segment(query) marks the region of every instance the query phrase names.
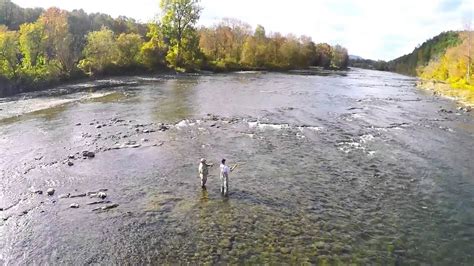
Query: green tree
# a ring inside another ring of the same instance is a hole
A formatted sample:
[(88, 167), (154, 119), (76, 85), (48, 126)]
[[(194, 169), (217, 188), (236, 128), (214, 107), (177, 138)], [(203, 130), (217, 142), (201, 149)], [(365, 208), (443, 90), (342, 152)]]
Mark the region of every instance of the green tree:
[(103, 73), (107, 68), (117, 63), (118, 55), (118, 49), (114, 34), (110, 29), (104, 27), (99, 31), (90, 32), (87, 36), (87, 43), (83, 51), (84, 59), (80, 61), (79, 68), (88, 74), (91, 75)]
[(137, 65), (140, 59), (140, 50), (143, 44), (143, 40), (139, 34), (133, 33), (125, 34), (127, 33), (121, 33), (117, 39), (118, 56), (117, 63), (119, 66), (123, 66), (127, 67), (128, 66)]
[(283, 62), (282, 66), (285, 68), (293, 68), (300, 67), (301, 57), (301, 46), (299, 42), (295, 36), (291, 35), (287, 36), (287, 37), (285, 41), (280, 48), (280, 53), (283, 60)]
[(47, 38), (45, 32), (45, 25), (39, 21), (34, 23), (27, 23), (20, 26), (19, 37), (20, 50), (23, 56), (22, 64), (24, 68), (30, 68), (46, 64), (46, 42)]
[(190, 70), (195, 68), (199, 65), (201, 54), (199, 47), (199, 38), (195, 26), (200, 16), (201, 8), (198, 4), (199, 0), (161, 0), (160, 6), (163, 11), (163, 15), (161, 23), (165, 39), (167, 39), (170, 47), (166, 59), (172, 68), (179, 69)]
[(325, 68), (329, 68), (331, 63), (332, 53), (332, 49), (330, 45), (325, 43), (321, 43), (316, 45), (316, 66), (320, 66)]
[(256, 56), (257, 44), (255, 38), (252, 36), (248, 36), (245, 41), (243, 47), (242, 51), (241, 62), (244, 66), (249, 67), (255, 67), (256, 65)]
[(147, 37), (149, 40), (143, 44), (140, 50), (141, 61), (147, 68), (151, 69), (160, 68), (166, 65), (166, 63), (164, 59), (167, 51), (167, 47), (164, 41), (163, 32), (159, 24), (155, 23), (150, 23), (148, 26), (148, 30)]
[(348, 64), (348, 54), (347, 49), (346, 49), (339, 45), (337, 45), (333, 47), (332, 52), (331, 63), (331, 67), (337, 68), (339, 69), (343, 69), (347, 68)]
[(18, 34), (13, 31), (0, 31), (0, 74), (8, 78), (12, 79), (17, 78), (17, 71), (19, 66), (19, 62), (18, 58), (19, 50)]

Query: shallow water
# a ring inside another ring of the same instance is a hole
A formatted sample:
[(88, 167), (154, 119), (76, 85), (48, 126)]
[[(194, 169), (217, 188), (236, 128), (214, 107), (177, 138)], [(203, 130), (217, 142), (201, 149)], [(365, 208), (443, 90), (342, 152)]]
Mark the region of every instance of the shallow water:
[[(114, 89), (90, 90), (80, 84), (37, 94), (28, 94), (0, 100), (0, 209), (0, 262), (8, 264), (82, 263), (260, 263), (453, 264), (474, 264), (474, 114), (458, 111), (455, 103), (415, 88), (413, 79), (395, 74), (355, 69), (347, 72), (315, 74), (238, 73), (207, 76), (185, 76), (133, 77), (117, 79), (127, 83)], [(240, 164), (230, 177), (230, 196), (224, 199), (219, 192), (218, 167), (212, 168), (207, 190), (200, 190), (197, 167), (202, 156), (217, 165), (224, 156), (230, 164)], [(88, 197), (58, 198), (63, 193), (79, 194), (107, 188), (107, 200), (120, 206), (106, 211), (91, 211), (100, 205), (86, 205), (95, 200)], [(57, 189), (54, 196), (31, 193), (37, 189), (45, 190), (50, 187)], [(94, 151), (97, 155), (91, 159), (82, 159), (83, 150)], [(71, 203), (79, 203), (79, 209), (68, 208)]]

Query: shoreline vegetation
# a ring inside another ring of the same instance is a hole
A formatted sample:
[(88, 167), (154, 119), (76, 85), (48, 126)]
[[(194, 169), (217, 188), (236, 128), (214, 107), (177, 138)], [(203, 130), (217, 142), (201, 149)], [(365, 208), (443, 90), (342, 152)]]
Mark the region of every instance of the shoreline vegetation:
[(108, 15), (96, 13), (88, 14), (81, 10), (65, 11), (54, 7), (46, 10), (39, 8), (21, 8), (9, 0), (0, 0), (0, 97), (26, 92), (40, 90), (80, 80), (92, 80), (96, 78), (127, 75), (162, 73), (180, 73), (209, 71), (215, 73), (252, 70), (265, 71), (278, 71), (301, 70), (317, 67), (328, 69), (347, 69), (349, 59), (347, 49), (338, 45), (332, 46), (326, 43), (315, 43), (308, 36), (283, 35), (279, 33), (267, 32), (263, 26), (257, 25), (255, 29), (248, 24), (239, 20), (226, 18), (211, 27), (197, 26), (202, 9), (199, 5), (199, 0), (160, 0), (161, 15), (159, 20), (145, 24), (126, 17), (113, 18)]
[(474, 107), (474, 86), (466, 87), (459, 87), (457, 88), (451, 84), (446, 82), (432, 79), (433, 80), (427, 80), (421, 79), (416, 82), (417, 87), (426, 90), (432, 91), (433, 95), (440, 96), (450, 99), (459, 103), (465, 106), (472, 108)]
[(388, 71), (418, 77), (420, 80), (417, 84), (419, 88), (432, 90), (437, 94), (453, 99), (465, 105), (474, 106), (474, 62), (472, 59), (474, 34), (467, 26), (465, 31), (452, 31), (444, 32), (423, 43), (423, 44), (415, 48), (412, 53), (400, 57), (389, 62), (363, 59), (351, 60), (350, 66), (384, 71)]

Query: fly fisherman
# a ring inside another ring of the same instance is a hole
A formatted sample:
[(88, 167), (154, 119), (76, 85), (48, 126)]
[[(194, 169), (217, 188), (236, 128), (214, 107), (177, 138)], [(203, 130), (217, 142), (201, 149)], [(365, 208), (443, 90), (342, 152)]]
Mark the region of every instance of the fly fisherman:
[(232, 166), (234, 167), (229, 168), (226, 164), (226, 159), (222, 159), (220, 167), (220, 171), (221, 187), (221, 193), (225, 196), (227, 196), (228, 192), (228, 177), (230, 173), (231, 172), (238, 166), (236, 165)]
[(208, 168), (213, 166), (213, 164), (208, 164), (206, 163), (206, 159), (202, 158), (199, 165), (199, 174), (201, 181), (201, 186), (203, 189), (206, 188), (206, 184), (209, 171)]

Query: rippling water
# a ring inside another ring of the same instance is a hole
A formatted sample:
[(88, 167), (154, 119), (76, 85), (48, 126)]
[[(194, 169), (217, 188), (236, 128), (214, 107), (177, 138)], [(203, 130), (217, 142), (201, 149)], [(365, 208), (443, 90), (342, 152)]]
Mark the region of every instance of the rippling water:
[[(132, 77), (115, 80), (122, 87), (93, 91), (83, 84), (45, 92), (0, 99), (0, 262), (8, 264), (85, 263), (265, 263), (448, 264), (474, 264), (474, 114), (458, 110), (455, 103), (416, 89), (413, 79), (395, 74), (361, 70), (353, 71), (319, 75), (256, 73), (240, 73), (206, 76), (186, 76)], [(216, 165), (223, 156), (232, 164), (240, 164), (230, 177), (230, 196), (224, 199), (219, 192), (218, 167), (212, 168), (207, 190), (201, 190), (196, 171), (200, 157), (205, 157)], [(62, 194), (76, 195), (106, 188), (107, 202), (120, 205), (110, 210), (92, 210), (105, 205), (86, 205), (96, 200), (88, 197), (58, 198)], [(83, 159), (81, 155), (84, 150), (96, 152), (93, 159)], [(49, 187), (56, 189), (54, 196), (44, 195)], [(80, 204), (78, 209), (69, 208), (72, 203)], [(33, 193), (40, 188), (44, 194)]]

